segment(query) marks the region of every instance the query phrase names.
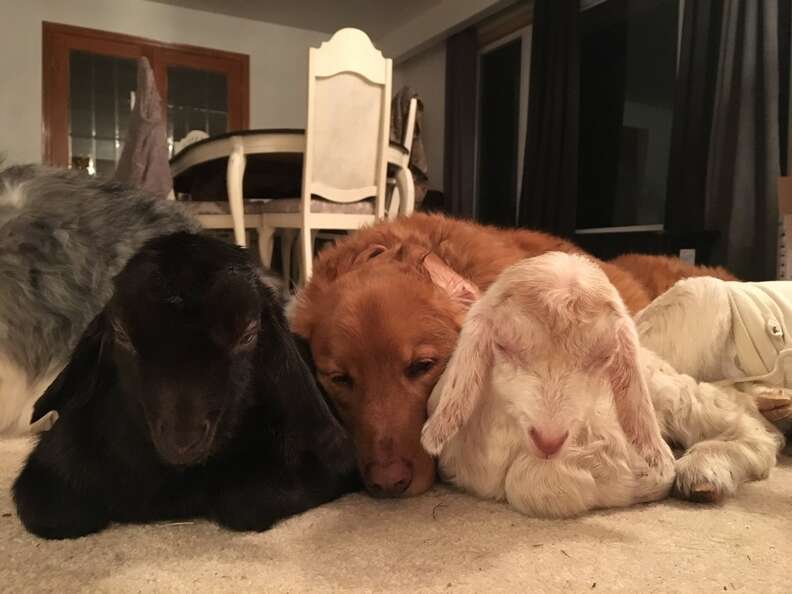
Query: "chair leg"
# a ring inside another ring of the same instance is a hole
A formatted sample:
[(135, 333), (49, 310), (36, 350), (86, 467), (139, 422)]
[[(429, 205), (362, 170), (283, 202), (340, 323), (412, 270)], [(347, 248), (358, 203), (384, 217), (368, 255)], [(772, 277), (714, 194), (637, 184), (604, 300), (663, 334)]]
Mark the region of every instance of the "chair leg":
[(273, 242), (275, 230), (273, 227), (261, 226), (258, 229), (258, 244), (260, 257), (262, 266), (265, 270), (270, 270), (272, 263)]
[(407, 167), (397, 169), (395, 177), (396, 184), (400, 194), (399, 214), (408, 216), (413, 213), (415, 206), (415, 193), (414, 180), (412, 174)]
[(401, 193), (399, 187), (395, 184), (388, 184), (387, 189), (390, 190), (390, 201), (386, 210), (386, 216), (388, 220), (394, 220), (400, 215)]
[(281, 229), (281, 261), (283, 273), (284, 287), (287, 298), (289, 294), (291, 286), (291, 276), (292, 254), (294, 244), (297, 234), (297, 230), (293, 229)]
[(313, 250), (313, 240), (315, 236), (310, 229), (304, 228), (300, 231), (301, 237), (301, 266), (300, 275), (301, 286), (305, 286), (310, 279), (312, 272)]

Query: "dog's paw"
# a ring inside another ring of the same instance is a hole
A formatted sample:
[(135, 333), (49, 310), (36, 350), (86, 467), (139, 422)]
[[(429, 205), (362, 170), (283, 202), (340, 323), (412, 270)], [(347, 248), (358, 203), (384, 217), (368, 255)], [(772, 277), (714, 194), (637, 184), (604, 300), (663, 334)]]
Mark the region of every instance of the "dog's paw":
[(710, 449), (695, 450), (695, 446), (676, 462), (676, 477), (673, 492), (676, 497), (702, 503), (715, 503), (735, 494), (737, 487), (737, 483), (731, 470), (728, 457), (719, 455)]

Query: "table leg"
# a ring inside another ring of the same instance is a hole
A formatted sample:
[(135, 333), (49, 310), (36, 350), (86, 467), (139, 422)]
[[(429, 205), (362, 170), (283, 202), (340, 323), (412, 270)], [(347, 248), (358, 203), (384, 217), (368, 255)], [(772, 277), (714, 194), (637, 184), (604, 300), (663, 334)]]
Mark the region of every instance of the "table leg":
[(243, 181), (246, 163), (246, 158), (244, 152), (243, 146), (240, 142), (234, 144), (233, 150), (229, 156), (227, 170), (227, 191), (231, 215), (233, 222), (235, 241), (240, 247), (246, 247), (245, 227), (244, 220), (243, 187)]

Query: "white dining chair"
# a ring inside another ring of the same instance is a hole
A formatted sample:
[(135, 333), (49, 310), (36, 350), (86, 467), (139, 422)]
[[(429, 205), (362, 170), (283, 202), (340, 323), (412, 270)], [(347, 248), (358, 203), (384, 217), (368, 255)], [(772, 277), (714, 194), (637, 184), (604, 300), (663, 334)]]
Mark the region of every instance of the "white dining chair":
[(288, 280), (292, 244), (298, 232), (300, 236), (300, 277), (303, 284), (311, 277), (314, 242), (318, 230), (352, 230), (384, 218), (386, 214), (386, 151), (389, 140), (391, 77), (392, 62), (381, 55), (364, 32), (352, 28), (346, 28), (338, 31), (318, 48), (309, 48), (307, 121), (301, 198), (274, 200), (262, 205), (261, 222), (265, 235), (272, 229), (282, 229), (282, 247), (284, 275)]
[[(401, 215), (406, 216), (414, 212), (415, 198), (414, 182), (409, 166), (413, 143), (418, 104), (418, 98), (412, 98), (409, 103), (408, 114), (401, 141), (401, 145), (404, 149), (397, 160), (390, 159), (388, 165), (395, 165), (395, 177), (388, 176), (386, 197), (390, 199), (386, 205), (386, 216), (390, 221)], [(281, 229), (279, 232), (281, 240), (281, 261), (283, 273), (283, 286), (288, 290), (291, 284), (292, 258), (295, 240), (299, 231), (295, 229)], [(332, 242), (344, 236), (349, 230), (338, 230), (324, 229), (320, 231), (312, 231), (313, 235), (312, 242), (315, 243), (317, 239)]]

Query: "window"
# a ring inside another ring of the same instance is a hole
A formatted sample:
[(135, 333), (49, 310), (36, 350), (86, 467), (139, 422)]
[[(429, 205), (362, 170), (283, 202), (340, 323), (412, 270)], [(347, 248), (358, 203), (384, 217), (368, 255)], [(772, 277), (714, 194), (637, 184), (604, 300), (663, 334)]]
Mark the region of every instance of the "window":
[(662, 230), (665, 216), (666, 185), (670, 154), (674, 87), (676, 75), (680, 0), (608, 0), (583, 11), (580, 16), (580, 99), (579, 190), (577, 214), (577, 232), (594, 232), (625, 227), (637, 230)]
[(531, 40), (530, 7), (522, 4), (512, 10), (508, 10), (479, 27), (479, 68), (476, 194), (476, 219), (480, 222), (505, 226), (515, 226), (517, 219), (522, 179), (523, 159), (526, 135)]
[(121, 152), (136, 89), (137, 57), (146, 56), (153, 69), (159, 92), (167, 109), (168, 140), (170, 147), (192, 130), (201, 130), (211, 135), (248, 127), (249, 58), (244, 55), (189, 46), (178, 46), (90, 29), (43, 23), (43, 131), (44, 161), (57, 165), (84, 168), (101, 176), (111, 176)]

